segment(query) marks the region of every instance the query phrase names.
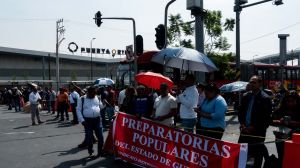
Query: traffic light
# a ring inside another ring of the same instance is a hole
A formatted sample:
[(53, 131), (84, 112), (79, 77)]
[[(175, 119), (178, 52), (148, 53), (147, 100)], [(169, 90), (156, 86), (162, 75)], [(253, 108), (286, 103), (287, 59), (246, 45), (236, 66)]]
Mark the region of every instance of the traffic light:
[(235, 0), (235, 4), (243, 5), (244, 4), (248, 3), (248, 0)]
[(282, 0), (275, 0), (274, 3), (274, 4), (278, 6), (278, 5), (282, 5), (283, 4)]
[(166, 40), (165, 37), (165, 26), (163, 24), (159, 24), (157, 28), (155, 28), (156, 34), (155, 33), (156, 39), (156, 41), (155, 41), (157, 48), (161, 50), (162, 49), (164, 48)]
[(95, 19), (94, 17), (96, 25), (99, 27), (101, 26), (102, 22), (102, 15), (100, 11), (98, 11), (95, 15)]
[(136, 38), (136, 54), (139, 56), (143, 54), (143, 37), (141, 35), (137, 35)]

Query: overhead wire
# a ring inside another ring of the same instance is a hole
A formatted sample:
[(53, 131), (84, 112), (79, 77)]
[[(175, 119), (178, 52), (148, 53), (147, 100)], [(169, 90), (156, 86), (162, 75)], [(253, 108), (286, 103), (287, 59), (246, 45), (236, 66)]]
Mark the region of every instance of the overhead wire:
[(278, 32), (285, 30), (298, 25), (299, 23), (300, 25), (300, 21), (298, 22), (297, 22), (288, 26), (282, 28), (274, 31), (272, 32), (267, 33), (263, 35), (259, 36), (255, 38), (244, 41), (241, 42), (241, 44), (251, 43), (249, 42), (255, 41), (262, 38), (266, 37)]
[[(1, 20), (4, 21), (27, 21), (32, 22), (37, 21), (50, 22), (57, 21), (57, 19), (51, 18), (0, 18), (0, 22)], [(69, 23), (74, 24), (85, 26), (93, 28), (97, 27), (88, 23), (72, 20), (68, 19), (64, 19), (65, 23)], [(101, 28), (110, 30), (114, 31), (125, 32), (132, 32), (132, 30), (118, 28), (114, 28), (105, 26), (101, 26)], [(153, 35), (153, 33), (147, 32), (140, 32), (144, 35)]]

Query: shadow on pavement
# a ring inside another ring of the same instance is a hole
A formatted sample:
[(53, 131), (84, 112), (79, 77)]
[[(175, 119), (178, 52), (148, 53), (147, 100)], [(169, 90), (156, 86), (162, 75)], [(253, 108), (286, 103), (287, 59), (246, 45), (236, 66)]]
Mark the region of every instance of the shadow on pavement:
[(9, 111), (7, 112), (2, 112), (3, 114), (12, 113), (20, 113), (18, 112), (13, 111)]
[[(90, 158), (88, 157), (77, 160), (71, 160), (63, 162), (56, 166), (53, 167), (56, 168), (69, 168), (75, 166), (81, 166), (87, 168), (97, 168), (101, 167), (108, 168), (116, 167), (121, 168), (138, 168), (138, 167), (127, 162), (123, 162), (122, 160), (114, 160), (113, 156), (106, 156), (108, 157), (96, 158)], [(90, 161), (94, 161), (94, 163), (87, 165), (88, 161), (89, 163)], [(69, 151), (75, 150), (74, 148)], [(95, 160), (99, 160), (100, 161), (95, 161)]]
[(59, 123), (57, 127), (58, 128), (66, 127), (70, 127), (74, 125), (71, 123)]
[(21, 126), (13, 128), (14, 129), (21, 129), (30, 127), (32, 125), (27, 125), (25, 126)]
[(87, 165), (86, 164), (90, 161), (95, 160), (90, 158), (86, 157), (88, 158), (84, 158), (77, 160), (71, 160), (63, 162), (56, 166), (53, 167), (56, 168), (69, 168), (74, 166), (78, 166), (81, 165), (82, 167)]
[(42, 154), (42, 155), (46, 155), (55, 153), (59, 153), (58, 156), (70, 155), (75, 154), (83, 150), (84, 150), (86, 149), (81, 149), (77, 147), (75, 147), (71, 149), (66, 151), (55, 151)]

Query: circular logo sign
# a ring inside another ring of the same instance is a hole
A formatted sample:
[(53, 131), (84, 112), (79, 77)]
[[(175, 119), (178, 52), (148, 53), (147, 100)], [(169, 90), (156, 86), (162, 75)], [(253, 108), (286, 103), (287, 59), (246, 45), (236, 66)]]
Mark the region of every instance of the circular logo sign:
[(69, 42), (68, 49), (69, 51), (73, 53), (77, 51), (78, 50), (78, 46), (75, 42), (71, 42), (70, 44)]

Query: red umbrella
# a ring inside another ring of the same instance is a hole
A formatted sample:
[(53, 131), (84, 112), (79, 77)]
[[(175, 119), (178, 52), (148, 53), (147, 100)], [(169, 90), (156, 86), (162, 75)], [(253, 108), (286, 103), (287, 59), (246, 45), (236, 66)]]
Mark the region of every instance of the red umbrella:
[(171, 88), (173, 87), (173, 83), (170, 78), (164, 76), (160, 74), (151, 72), (147, 72), (145, 73), (141, 73), (135, 76), (135, 78), (137, 82), (150, 88), (157, 89), (159, 89), (161, 84), (164, 83), (165, 83)]

